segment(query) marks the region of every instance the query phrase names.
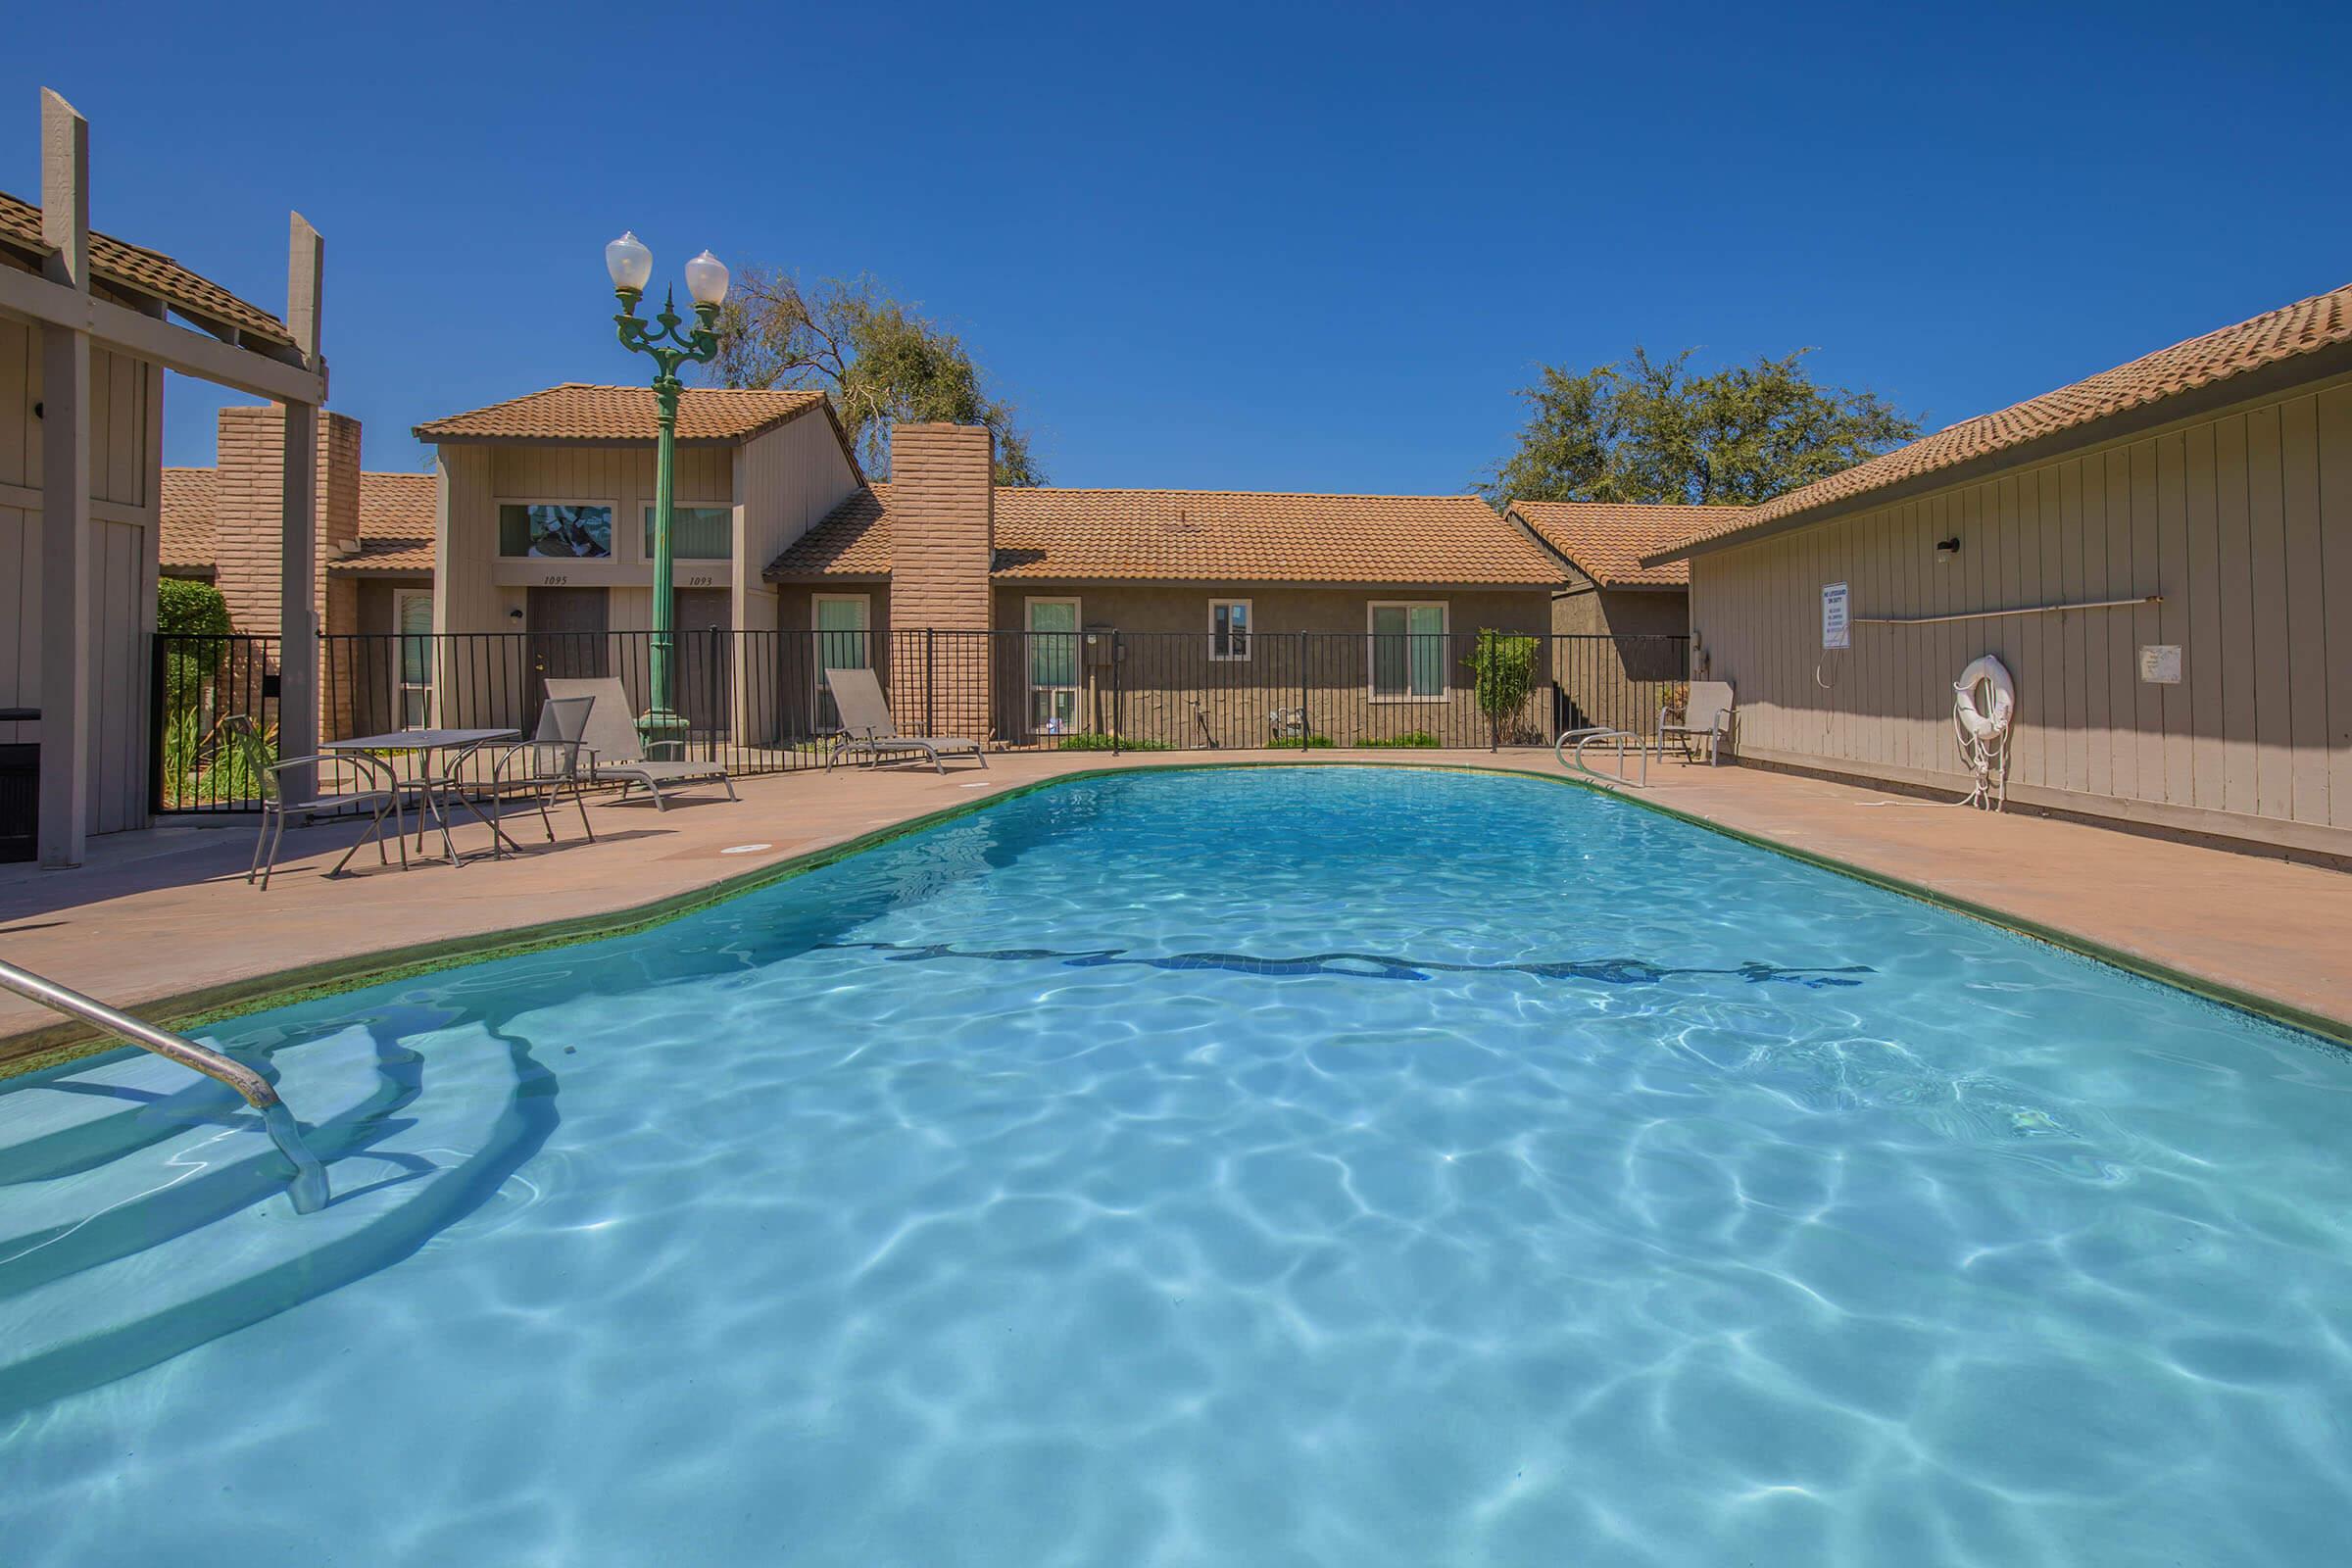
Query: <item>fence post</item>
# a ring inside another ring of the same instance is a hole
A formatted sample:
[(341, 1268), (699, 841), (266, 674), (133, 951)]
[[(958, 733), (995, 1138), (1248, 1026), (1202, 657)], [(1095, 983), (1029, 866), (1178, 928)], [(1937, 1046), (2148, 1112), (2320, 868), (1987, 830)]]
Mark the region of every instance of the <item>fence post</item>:
[(166, 703), (166, 645), (164, 634), (152, 633), (150, 669), (149, 770), (150, 813), (161, 813), (165, 808), (165, 744), (171, 718)]
[(1123, 744), (1123, 634), (1115, 628), (1109, 633), (1111, 652), (1113, 696), (1112, 714), (1112, 756), (1120, 755)]
[[(1485, 698), (1492, 703), (1497, 691), (1497, 671), (1494, 665), (1494, 632), (1493, 628), (1482, 628), (1480, 632), (1482, 647), (1482, 667), (1486, 689)], [(1496, 753), (1499, 749), (1499, 717), (1494, 708), (1489, 708), (1488, 714), (1490, 721), (1490, 752)]]
[(924, 630), (924, 656), (925, 669), (924, 692), (925, 697), (924, 717), (924, 733), (929, 736), (938, 733), (935, 715), (936, 668), (935, 646), (935, 628), (927, 626)]
[(721, 722), (719, 701), (720, 682), (719, 675), (721, 656), (720, 627), (709, 627), (709, 671), (707, 677), (710, 724), (706, 760), (715, 763), (718, 760), (718, 735)]
[(1308, 738), (1311, 733), (1307, 705), (1308, 689), (1307, 658), (1308, 654), (1307, 631), (1298, 632), (1298, 644), (1299, 687), (1299, 721), (1300, 725), (1299, 746), (1303, 760), (1308, 748)]

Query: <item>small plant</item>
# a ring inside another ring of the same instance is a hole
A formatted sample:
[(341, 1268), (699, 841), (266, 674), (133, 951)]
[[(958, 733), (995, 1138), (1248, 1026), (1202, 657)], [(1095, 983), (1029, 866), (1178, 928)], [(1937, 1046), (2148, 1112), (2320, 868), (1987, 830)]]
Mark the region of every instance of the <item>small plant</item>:
[(1267, 744), (1270, 749), (1330, 749), (1336, 744), (1328, 735), (1310, 734), (1305, 736), (1284, 736), (1271, 739)]
[(1688, 712), (1689, 689), (1687, 683), (1675, 682), (1666, 685), (1661, 689), (1659, 701), (1662, 720), (1669, 723), (1680, 722)]
[(1059, 751), (1080, 752), (1113, 751), (1158, 752), (1175, 750), (1173, 744), (1163, 740), (1129, 738), (1090, 732), (1065, 736), (1059, 740), (1055, 748)]
[(1359, 748), (1407, 749), (1438, 749), (1442, 744), (1437, 736), (1423, 730), (1413, 730), (1393, 737), (1361, 739), (1356, 743)]
[(1488, 628), (1481, 631), (1465, 665), (1474, 675), (1474, 695), (1479, 710), (1496, 726), (1515, 725), (1535, 686), (1540, 640), (1532, 635), (1501, 633)]

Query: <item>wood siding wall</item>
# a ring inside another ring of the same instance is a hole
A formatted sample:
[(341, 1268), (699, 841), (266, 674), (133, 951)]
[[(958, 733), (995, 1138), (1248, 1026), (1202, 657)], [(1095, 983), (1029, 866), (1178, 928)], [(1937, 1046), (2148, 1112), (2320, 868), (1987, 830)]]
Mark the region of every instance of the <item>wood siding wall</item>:
[[(1739, 748), (1745, 756), (1964, 791), (1951, 726), (1952, 682), (1972, 658), (1995, 654), (2018, 682), (2010, 794), (2032, 804), (2340, 855), (2352, 852), (2352, 383), (2335, 381), (1693, 560), (1692, 620), (1713, 677), (1732, 681), (1739, 698)], [(1820, 588), (1847, 581), (1853, 616), (1912, 616), (2163, 594), (2161, 606), (1907, 626), (1855, 624), (1850, 652), (1824, 652), (1820, 636)], [(2182, 648), (2182, 682), (2160, 686), (2139, 680), (2138, 649), (2160, 643)], [(1935, 542), (1957, 536), (1958, 556), (1938, 566)]]
[[(92, 831), (106, 832), (140, 826), (148, 819), (147, 636), (153, 629), (157, 556), (155, 518), (160, 474), (163, 373), (158, 368), (102, 349), (91, 353), (90, 422), (94, 542), (92, 569), (96, 617), (90, 798)], [(40, 707), (40, 564), (42, 423), (32, 412), (42, 395), (39, 329), (14, 318), (0, 318), (0, 707)], [(0, 723), (0, 742), (39, 742), (39, 723)]]

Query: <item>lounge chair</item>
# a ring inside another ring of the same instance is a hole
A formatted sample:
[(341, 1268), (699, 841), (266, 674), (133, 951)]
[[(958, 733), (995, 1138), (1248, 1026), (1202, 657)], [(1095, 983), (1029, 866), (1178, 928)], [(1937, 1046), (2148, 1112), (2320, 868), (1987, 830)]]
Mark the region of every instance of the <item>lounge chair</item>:
[(892, 756), (926, 755), (937, 771), (944, 772), (943, 756), (969, 756), (984, 768), (988, 767), (979, 742), (959, 737), (912, 737), (900, 734), (873, 670), (865, 668), (826, 669), (826, 682), (842, 717), (844, 731), (827, 760), (828, 772), (845, 753), (862, 753), (878, 762)]
[(1709, 766), (1719, 762), (1722, 744), (1731, 733), (1735, 712), (1735, 695), (1730, 682), (1700, 681), (1690, 683), (1683, 723), (1675, 724), (1659, 723), (1660, 742), (1673, 741), (1680, 745), (1686, 758), (1695, 759), (1694, 743), (1703, 738)]
[(646, 759), (635, 713), (619, 678), (546, 678), (543, 683), (550, 700), (592, 698), (582, 737), (590, 782), (597, 784), (619, 783), (623, 801), (633, 787), (646, 787), (660, 811), (668, 808), (663, 789), (710, 782), (724, 787), (730, 800), (739, 799), (723, 766), (719, 762)]

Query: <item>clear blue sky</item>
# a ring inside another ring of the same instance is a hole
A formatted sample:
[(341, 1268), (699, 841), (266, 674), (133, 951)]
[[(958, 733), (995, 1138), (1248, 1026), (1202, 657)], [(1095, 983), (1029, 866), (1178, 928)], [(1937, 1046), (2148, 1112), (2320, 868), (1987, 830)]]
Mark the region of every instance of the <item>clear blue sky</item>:
[[(637, 380), (644, 368), (611, 341), (601, 244), (626, 225), (655, 248), (658, 283), (700, 247), (818, 276), (868, 270), (963, 331), (1002, 392), (1021, 406), (1056, 483), (1436, 493), (1468, 487), (1506, 452), (1533, 367), (1697, 345), (1710, 363), (1815, 345), (1822, 377), (1877, 389), (1939, 425), (2352, 278), (2351, 6), (2232, 4), (1959, 8), (1289, 6), (1239, 7), (557, 6), (36, 6), (11, 16), (0, 71), (0, 187), (38, 198), (36, 86), (58, 87), (93, 121), (94, 222), (171, 253), (267, 307), (282, 307), (285, 212), (299, 207), (328, 237), (326, 339), (337, 407), (365, 420), (369, 467), (419, 467), (412, 423), (563, 380)], [(174, 377), (167, 461), (211, 462), (213, 389)]]

